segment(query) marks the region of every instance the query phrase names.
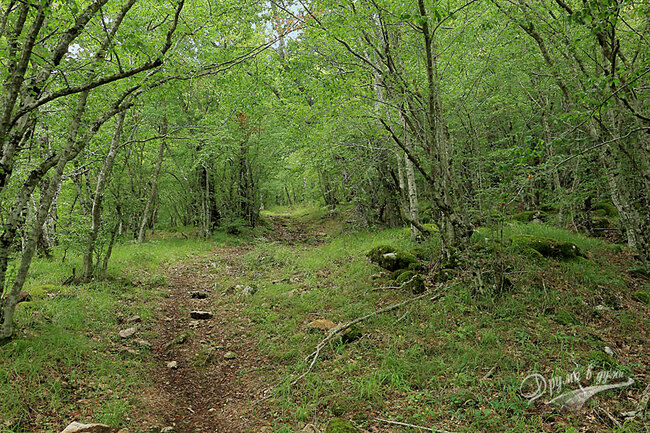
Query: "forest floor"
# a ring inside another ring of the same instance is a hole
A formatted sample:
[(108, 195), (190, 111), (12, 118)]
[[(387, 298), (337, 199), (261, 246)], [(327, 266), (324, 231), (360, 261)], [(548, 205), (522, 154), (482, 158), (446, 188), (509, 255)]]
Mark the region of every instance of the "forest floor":
[[(408, 229), (355, 230), (344, 216), (331, 216), (316, 207), (267, 211), (261, 228), (235, 235), (219, 234), (207, 242), (188, 239), (188, 233), (158, 232), (145, 245), (125, 244), (117, 248), (108, 280), (77, 286), (59, 286), (76, 264), (39, 259), (27, 284), (34, 301), (21, 304), (17, 320), (20, 331), (14, 341), (0, 348), (0, 432), (58, 432), (71, 421), (96, 422), (127, 428), (129, 432), (151, 432), (169, 426), (177, 433), (248, 432), (322, 432), (333, 417), (345, 418), (367, 433), (423, 431), (384, 422), (388, 420), (456, 432), (648, 432), (648, 418), (629, 420), (620, 414), (636, 409), (650, 381), (650, 317), (647, 306), (634, 296), (647, 285), (647, 277), (635, 272), (632, 257), (618, 246), (545, 225), (508, 223), (504, 235), (530, 234), (574, 242), (586, 255), (566, 262), (530, 257), (508, 246), (505, 253), (513, 290), (500, 294), (478, 295), (472, 291), (471, 275), (462, 268), (445, 284), (434, 283), (435, 268), (428, 269), (427, 288), (444, 296), (431, 303), (428, 297), (358, 324), (361, 338), (344, 343), (337, 339), (325, 347), (312, 371), (295, 385), (289, 383), (310, 368), (305, 358), (326, 334), (308, 325), (316, 319), (344, 323), (414, 296), (400, 289), (364, 257), (369, 248), (386, 243), (407, 250), (413, 249)], [(522, 380), (530, 373), (561, 377), (592, 364), (594, 371), (621, 371), (636, 381), (633, 385), (597, 394), (580, 411), (566, 411), (547, 404), (548, 394), (531, 404), (520, 395)], [(204, 321), (189, 316), (195, 309), (213, 314)], [(437, 247), (435, 240), (418, 248), (433, 253)], [(124, 338), (118, 334), (131, 328), (136, 332)], [(480, 236), (496, 238), (496, 234), (481, 230)], [(247, 286), (258, 290), (246, 295)]]

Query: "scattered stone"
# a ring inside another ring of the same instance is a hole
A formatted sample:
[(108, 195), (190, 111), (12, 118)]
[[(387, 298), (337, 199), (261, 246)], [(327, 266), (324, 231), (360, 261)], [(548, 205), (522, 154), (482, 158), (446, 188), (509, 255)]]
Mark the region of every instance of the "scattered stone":
[(200, 311), (196, 310), (190, 312), (190, 316), (194, 319), (201, 320), (205, 320), (210, 319), (213, 317), (213, 313), (206, 311)]
[(234, 352), (230, 351), (229, 351), (224, 354), (224, 359), (231, 360), (237, 358), (237, 356)]
[(612, 357), (614, 356), (614, 352), (613, 351), (609, 346), (605, 346), (604, 349), (605, 353)]
[(254, 294), (258, 291), (257, 287), (249, 285), (248, 285), (243, 288), (241, 293), (245, 296), (249, 296)]
[(191, 294), (191, 298), (196, 299), (205, 299), (208, 297), (208, 293), (203, 291), (193, 291), (189, 294)]
[(361, 431), (358, 429), (350, 422), (341, 418), (333, 418), (328, 422), (327, 427), (325, 433), (357, 433)]
[(141, 347), (151, 348), (152, 346), (152, 344), (144, 339), (138, 338), (134, 340), (134, 342), (135, 344)]
[(122, 338), (124, 339), (131, 338), (136, 332), (136, 328), (134, 327), (130, 327), (132, 328), (129, 328), (119, 331), (118, 335)]
[(65, 428), (61, 433), (117, 433), (118, 429), (106, 425), (100, 424), (84, 424), (76, 422), (73, 422)]
[(167, 368), (174, 370), (178, 369), (178, 365), (177, 361), (171, 361), (167, 363)]
[(165, 317), (164, 320), (166, 322), (171, 322), (174, 320), (170, 317)]
[(311, 329), (316, 329), (324, 331), (328, 331), (333, 328), (337, 326), (335, 323), (329, 320), (325, 319), (317, 319), (307, 324), (307, 327)]
[(136, 316), (133, 316), (128, 319), (127, 320), (128, 323), (139, 323), (143, 320), (142, 319), (139, 315), (134, 315)]

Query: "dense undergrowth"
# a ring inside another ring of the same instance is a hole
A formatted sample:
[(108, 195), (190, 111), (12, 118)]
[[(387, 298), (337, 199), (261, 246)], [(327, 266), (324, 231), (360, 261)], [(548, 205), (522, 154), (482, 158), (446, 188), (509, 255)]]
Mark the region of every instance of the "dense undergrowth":
[[(634, 263), (624, 248), (543, 224), (507, 222), (501, 231), (482, 229), (476, 235), (476, 244), (502, 238), (496, 245), (512, 286), (506, 291), (475, 293), (473, 273), (461, 266), (444, 284), (435, 282), (436, 262), (427, 266), (427, 287), (445, 295), (435, 302), (422, 300), (359, 324), (362, 338), (350, 344), (332, 344), (322, 354), (313, 371), (294, 387), (288, 382), (308, 367), (304, 358), (324, 336), (305, 326), (316, 318), (342, 323), (413, 296), (396, 285), (364, 256), (376, 245), (389, 244), (408, 251), (415, 249), (407, 229), (351, 231), (342, 217), (331, 217), (320, 209), (267, 210), (263, 227), (236, 235), (218, 234), (211, 240), (195, 241), (189, 233), (161, 232), (144, 245), (126, 243), (117, 248), (106, 280), (78, 286), (60, 286), (79, 264), (75, 256), (66, 263), (41, 259), (35, 263), (26, 286), (33, 299), (18, 308), (16, 339), (0, 347), (0, 430), (19, 432), (38, 425), (39, 431), (56, 431), (68, 420), (82, 417), (118, 426), (132, 426), (133, 413), (144, 410), (142, 396), (151, 385), (146, 374), (151, 362), (147, 347), (124, 347), (117, 335), (120, 324), (136, 314), (142, 318), (144, 340), (155, 315), (154, 306), (164, 300), (166, 281), (160, 265), (208, 254), (222, 245), (251, 245), (242, 258), (243, 274), (219, 277), (218, 287), (255, 283), (260, 291), (247, 301), (246, 313), (254, 320), (259, 349), (270, 356), (275, 366), (269, 377), (285, 379), (267, 403), (275, 407), (274, 431), (291, 433), (306, 423), (323, 424), (334, 416), (350, 419), (360, 426), (376, 423), (375, 417), (457, 431), (609, 431), (640, 432), (647, 428), (641, 419), (616, 426), (603, 413), (629, 412), (648, 381), (650, 318), (647, 305), (634, 298), (647, 282), (626, 272)], [(538, 401), (531, 405), (520, 395), (522, 378), (536, 371), (546, 376), (563, 375), (590, 365), (596, 370), (620, 370), (636, 380), (632, 386), (602, 393), (589, 400), (583, 411), (562, 411)], [(519, 235), (532, 235), (574, 243), (583, 254), (570, 260), (547, 259), (530, 253), (509, 240)], [(295, 242), (275, 241), (270, 220), (281, 221), (310, 235)], [(438, 247), (435, 238), (417, 248), (434, 257)], [(230, 302), (229, 297), (218, 297), (216, 302)]]

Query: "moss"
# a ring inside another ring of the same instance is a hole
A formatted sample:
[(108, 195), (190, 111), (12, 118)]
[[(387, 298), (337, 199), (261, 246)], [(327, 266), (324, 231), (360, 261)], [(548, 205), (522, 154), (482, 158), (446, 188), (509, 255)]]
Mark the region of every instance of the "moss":
[(411, 250), (411, 254), (418, 258), (418, 259), (428, 261), (432, 259), (432, 252), (429, 250), (423, 247), (416, 247)]
[(420, 263), (419, 263), (415, 262), (417, 263), (412, 263), (408, 266), (408, 270), (416, 272), (419, 272), (424, 270), (424, 266)]
[(606, 216), (614, 217), (618, 216), (618, 212), (615, 206), (609, 202), (605, 201), (601, 201), (592, 206), (592, 210), (597, 211), (602, 211), (602, 213)]
[(333, 418), (328, 422), (327, 427), (325, 433), (357, 433), (361, 431), (358, 429), (348, 421), (341, 418)]
[(525, 235), (521, 234), (512, 236), (512, 240), (515, 245), (525, 248), (530, 248), (535, 250), (545, 257), (549, 258), (566, 259), (574, 258), (583, 255), (575, 244), (569, 242), (561, 241), (530, 235)]
[(650, 290), (640, 290), (642, 291), (638, 291), (633, 294), (633, 298), (638, 301), (647, 305), (650, 305)]
[(580, 322), (576, 315), (568, 311), (564, 310), (561, 310), (556, 313), (555, 320), (558, 323), (566, 326), (575, 325), (579, 325)]
[(396, 283), (401, 284), (405, 283), (406, 282), (416, 275), (415, 272), (411, 271), (405, 271), (401, 273), (400, 273), (398, 277), (396, 279)]
[(416, 263), (417, 261), (416, 257), (406, 252), (394, 248), (394, 247), (387, 245), (380, 245), (370, 250), (367, 254), (368, 259), (372, 262), (389, 271), (395, 271), (401, 269), (406, 269), (412, 263)]

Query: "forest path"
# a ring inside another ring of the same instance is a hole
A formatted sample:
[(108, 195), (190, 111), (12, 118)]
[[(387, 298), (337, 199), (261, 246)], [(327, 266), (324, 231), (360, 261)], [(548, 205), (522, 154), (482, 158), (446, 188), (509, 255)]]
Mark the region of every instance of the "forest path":
[[(275, 379), (271, 379), (275, 366), (271, 359), (257, 349), (257, 342), (252, 323), (242, 311), (247, 306), (241, 288), (233, 289), (232, 280), (255, 282), (257, 276), (251, 274), (242, 261), (245, 254), (253, 249), (252, 244), (234, 247), (219, 246), (211, 253), (168, 265), (165, 271), (170, 295), (160, 304), (158, 320), (153, 330), (157, 337), (152, 350), (156, 370), (152, 372), (156, 390), (151, 399), (153, 403), (152, 411), (177, 433), (220, 432), (258, 432), (271, 423), (271, 410), (265, 403), (265, 394)], [(324, 235), (320, 226), (287, 216), (269, 217), (271, 239), (287, 245), (320, 243)], [(196, 320), (190, 317), (190, 311), (210, 311), (214, 316), (207, 320)], [(192, 291), (208, 294), (205, 299), (192, 298)], [(175, 361), (178, 367), (170, 368), (167, 364)]]

